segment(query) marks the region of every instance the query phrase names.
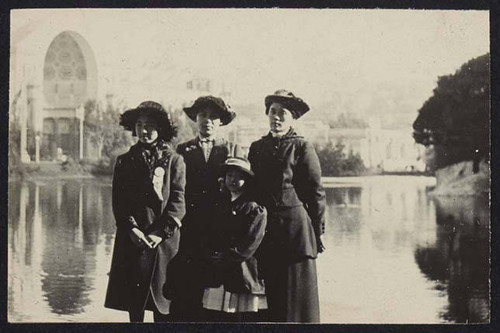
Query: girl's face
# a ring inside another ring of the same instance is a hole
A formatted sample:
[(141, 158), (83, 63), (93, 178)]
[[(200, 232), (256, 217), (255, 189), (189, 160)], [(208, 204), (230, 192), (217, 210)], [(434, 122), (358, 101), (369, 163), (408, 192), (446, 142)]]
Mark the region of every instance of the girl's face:
[(200, 135), (204, 137), (210, 137), (216, 134), (221, 123), (220, 118), (217, 112), (209, 108), (206, 108), (196, 114), (196, 121)]
[(137, 120), (135, 126), (135, 132), (138, 137), (140, 142), (146, 144), (152, 144), (158, 139), (159, 135), (159, 128), (154, 118), (148, 115), (141, 115)]
[(272, 103), (269, 108), (268, 115), (270, 127), (271, 132), (285, 134), (293, 124), (294, 119), (291, 112), (283, 107), (280, 103)]
[(230, 169), (226, 172), (225, 179), (225, 185), (229, 191), (235, 193), (241, 193), (246, 182), (245, 175), (244, 173), (235, 169)]

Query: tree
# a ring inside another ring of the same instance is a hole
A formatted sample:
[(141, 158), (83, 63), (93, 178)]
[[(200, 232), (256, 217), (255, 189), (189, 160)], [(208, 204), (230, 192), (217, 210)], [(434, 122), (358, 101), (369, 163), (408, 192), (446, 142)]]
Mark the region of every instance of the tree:
[(340, 141), (335, 144), (329, 142), (325, 147), (316, 147), (317, 152), (321, 167), (323, 176), (353, 176), (362, 174), (366, 169), (359, 154), (354, 154), (351, 150), (347, 155), (343, 152), (345, 147)]
[(97, 149), (101, 154), (100, 158), (105, 160), (112, 161), (118, 151), (119, 153), (134, 142), (130, 134), (119, 125), (119, 122), (121, 111), (109, 105), (104, 108), (94, 100), (89, 100), (84, 107), (85, 111), (84, 130), (84, 134)]
[(455, 74), (440, 77), (431, 97), (424, 103), (413, 125), (415, 141), (426, 146), (434, 145), (437, 154), (436, 167), (439, 168), (465, 160), (477, 160), (483, 158), (489, 159), (489, 120), (490, 84), (489, 80), (490, 68), (489, 53), (466, 62)]

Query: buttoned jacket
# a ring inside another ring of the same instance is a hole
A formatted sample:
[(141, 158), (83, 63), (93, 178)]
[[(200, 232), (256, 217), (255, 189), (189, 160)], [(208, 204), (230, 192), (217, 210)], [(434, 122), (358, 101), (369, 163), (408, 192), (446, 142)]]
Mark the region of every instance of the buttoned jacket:
[(324, 232), (326, 203), (324, 190), (321, 183), (321, 168), (314, 147), (301, 136), (297, 135), (292, 129), (288, 134), (281, 137), (274, 137), (269, 134), (251, 144), (248, 157), (255, 175), (261, 201), (268, 210), (268, 240), (276, 244), (282, 244), (281, 248), (286, 250), (289, 257), (317, 257), (317, 251), (316, 239)]
[[(212, 283), (224, 285), (225, 290), (236, 293), (264, 294), (264, 287), (259, 271), (257, 260), (254, 255), (258, 248), (264, 236), (267, 220), (267, 213), (265, 208), (255, 202), (247, 192), (230, 203), (229, 196), (224, 197), (217, 207), (216, 218), (212, 220), (202, 240), (202, 249), (201, 258), (207, 265), (201, 265), (207, 268), (206, 272), (200, 271), (202, 278), (213, 273)], [(216, 264), (210, 262), (209, 257), (217, 252), (221, 254), (221, 261)]]

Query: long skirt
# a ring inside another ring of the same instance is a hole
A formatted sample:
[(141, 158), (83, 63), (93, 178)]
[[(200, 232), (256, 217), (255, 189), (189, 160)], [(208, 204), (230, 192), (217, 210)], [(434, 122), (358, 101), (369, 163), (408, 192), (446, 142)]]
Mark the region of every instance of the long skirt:
[(319, 302), (316, 265), (315, 259), (310, 258), (306, 258), (301, 261), (280, 265), (275, 265), (266, 272), (265, 282), (267, 299), (269, 311), (269, 320), (275, 322), (296, 322), (319, 323), (320, 319), (319, 308)]

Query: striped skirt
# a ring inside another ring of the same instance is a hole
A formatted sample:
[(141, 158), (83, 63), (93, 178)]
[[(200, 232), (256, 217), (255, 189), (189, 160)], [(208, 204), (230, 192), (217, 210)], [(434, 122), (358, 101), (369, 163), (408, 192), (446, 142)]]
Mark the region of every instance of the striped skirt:
[(257, 295), (242, 293), (232, 293), (225, 290), (223, 286), (216, 288), (206, 288), (204, 292), (202, 302), (205, 309), (225, 312), (229, 313), (248, 312), (256, 312), (260, 310), (267, 309), (267, 300), (265, 295)]

